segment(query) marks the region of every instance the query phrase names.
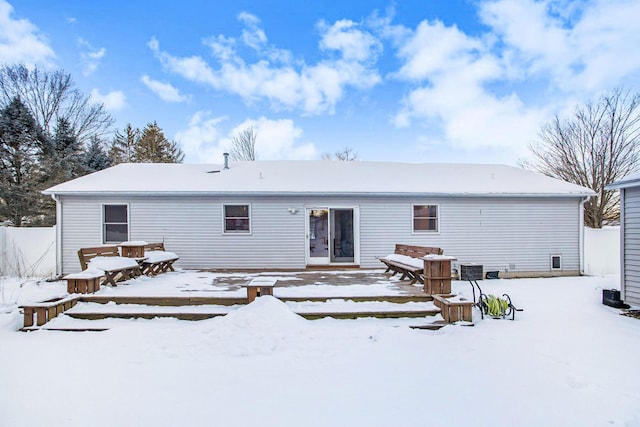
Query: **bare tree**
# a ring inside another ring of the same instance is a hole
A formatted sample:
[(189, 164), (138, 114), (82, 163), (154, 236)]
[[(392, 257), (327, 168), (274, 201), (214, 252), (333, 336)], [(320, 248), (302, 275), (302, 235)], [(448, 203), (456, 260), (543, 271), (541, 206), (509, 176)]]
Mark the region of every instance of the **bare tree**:
[(322, 159), (325, 160), (352, 161), (357, 160), (359, 156), (357, 152), (355, 152), (352, 148), (346, 147), (343, 149), (335, 152), (334, 154), (326, 153), (322, 155)]
[(5, 65), (0, 68), (0, 101), (3, 106), (7, 105), (17, 96), (22, 100), (38, 123), (47, 134), (52, 135), (52, 129), (60, 119), (66, 120), (74, 131), (78, 139), (82, 143), (88, 142), (93, 136), (102, 137), (109, 133), (113, 119), (105, 109), (103, 104), (92, 102), (90, 96), (83, 94), (75, 85), (70, 75), (62, 70), (52, 71), (44, 71), (38, 68), (29, 69), (20, 63), (16, 65)]
[(543, 126), (539, 134), (539, 140), (530, 147), (534, 161), (522, 164), (546, 175), (584, 186), (598, 193), (584, 204), (585, 224), (590, 227), (601, 228), (604, 222), (619, 219), (619, 202), (617, 192), (604, 190), (605, 186), (639, 169), (640, 165), (640, 94), (634, 94), (617, 89), (600, 97), (596, 103), (590, 102), (583, 106), (577, 106), (573, 115), (566, 119), (561, 119), (557, 116), (550, 122)]
[(230, 156), (233, 161), (256, 161), (256, 156), (255, 147), (257, 134), (252, 126), (250, 126), (242, 131), (236, 136), (232, 137), (232, 145), (230, 151)]

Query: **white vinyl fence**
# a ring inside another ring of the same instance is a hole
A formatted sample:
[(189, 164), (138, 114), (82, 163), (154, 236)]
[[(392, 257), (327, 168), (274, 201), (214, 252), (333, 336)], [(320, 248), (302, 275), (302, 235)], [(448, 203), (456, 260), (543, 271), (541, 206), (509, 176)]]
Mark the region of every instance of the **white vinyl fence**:
[(9, 227), (1, 226), (0, 231), (0, 276), (37, 277), (54, 277), (56, 273), (56, 234), (55, 227)]
[(584, 274), (592, 276), (599, 276), (620, 273), (620, 226), (595, 229), (585, 227), (584, 250)]

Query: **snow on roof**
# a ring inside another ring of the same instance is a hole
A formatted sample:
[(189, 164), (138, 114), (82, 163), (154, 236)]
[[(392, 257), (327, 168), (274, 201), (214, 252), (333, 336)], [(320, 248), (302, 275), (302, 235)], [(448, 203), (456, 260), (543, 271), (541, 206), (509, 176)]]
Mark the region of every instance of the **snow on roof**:
[(301, 194), (341, 194), (400, 195), (404, 194), (459, 195), (589, 196), (595, 194), (589, 189), (519, 168), (503, 165), (475, 164), (429, 164), (355, 161), (351, 162), (319, 160), (315, 161), (263, 161), (231, 163), (230, 168), (212, 164), (122, 164), (60, 184), (45, 190), (45, 194), (73, 195), (110, 194), (150, 195), (155, 194), (260, 194), (264, 195)]
[(640, 186), (640, 172), (636, 172), (627, 176), (622, 179), (611, 184), (605, 187), (605, 188), (609, 190), (625, 188), (630, 187)]

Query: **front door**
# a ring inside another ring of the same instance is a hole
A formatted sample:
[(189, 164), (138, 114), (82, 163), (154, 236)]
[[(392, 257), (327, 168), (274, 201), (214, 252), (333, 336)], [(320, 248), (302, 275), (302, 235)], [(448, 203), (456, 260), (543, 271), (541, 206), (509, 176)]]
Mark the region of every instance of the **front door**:
[(307, 227), (307, 265), (324, 265), (346, 263), (352, 264), (357, 262), (357, 238), (356, 234), (357, 208), (308, 208), (307, 213), (308, 220)]

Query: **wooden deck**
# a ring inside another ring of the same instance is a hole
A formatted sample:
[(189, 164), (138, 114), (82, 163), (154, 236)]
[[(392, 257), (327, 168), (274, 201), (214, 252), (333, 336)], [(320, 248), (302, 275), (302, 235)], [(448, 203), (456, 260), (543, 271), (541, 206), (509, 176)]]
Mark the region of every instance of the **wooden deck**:
[[(390, 319), (424, 319), (414, 326), (419, 329), (438, 329), (444, 325), (437, 316), (429, 325), (424, 322), (441, 313), (437, 307), (403, 307), (399, 304), (412, 303), (428, 303), (434, 301), (432, 296), (424, 294), (420, 286), (413, 286), (406, 282), (390, 281), (389, 277), (380, 270), (362, 270), (326, 271), (303, 271), (287, 278), (292, 280), (279, 280), (274, 295), (283, 302), (299, 307), (296, 303), (308, 302), (321, 304), (333, 300), (343, 300), (356, 303), (383, 302), (399, 305), (383, 309), (360, 307), (349, 311), (331, 310), (331, 303), (327, 307), (327, 311), (318, 306), (310, 310), (305, 307), (291, 310), (309, 320), (324, 318), (345, 319), (367, 318)], [(235, 308), (229, 306), (243, 305), (247, 303), (247, 297), (229, 296), (206, 296), (205, 292), (190, 296), (187, 291), (184, 296), (143, 296), (110, 294), (106, 295), (80, 295), (76, 298), (78, 304), (93, 303), (93, 307), (66, 311), (64, 315), (74, 319), (96, 320), (114, 318), (125, 319), (140, 318), (147, 319), (169, 317), (184, 320), (202, 320), (225, 315)], [(247, 273), (238, 273), (218, 276), (215, 284), (233, 293), (247, 284)], [(382, 288), (388, 294), (376, 295), (353, 295), (355, 289), (350, 285), (373, 285), (377, 283), (384, 284)], [(304, 296), (304, 286), (319, 285), (331, 286), (331, 291), (324, 295), (317, 295), (317, 289), (311, 296)], [(78, 330), (98, 331), (106, 329), (99, 325), (92, 327), (85, 322)], [(23, 330), (46, 329), (57, 329), (44, 323), (37, 328), (26, 324)], [(100, 305), (114, 303), (122, 307), (101, 310)], [(141, 305), (147, 308), (137, 310), (129, 305)], [(59, 330), (73, 330), (63, 324)], [(274, 272), (272, 276), (278, 276), (278, 272)], [(270, 272), (262, 275), (269, 276)]]

